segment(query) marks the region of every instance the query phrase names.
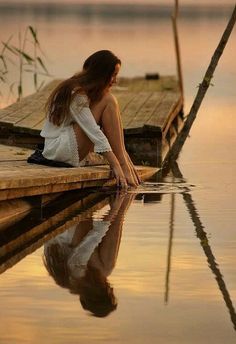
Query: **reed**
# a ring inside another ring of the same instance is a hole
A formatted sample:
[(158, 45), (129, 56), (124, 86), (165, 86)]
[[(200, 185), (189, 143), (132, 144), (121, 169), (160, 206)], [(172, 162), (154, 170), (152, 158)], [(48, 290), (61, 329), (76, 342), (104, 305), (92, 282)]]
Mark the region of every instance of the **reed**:
[(0, 64), (0, 96), (4, 97), (3, 89), (8, 89), (8, 97), (11, 95), (15, 96), (15, 89), (16, 91), (16, 97), (18, 102), (23, 97), (25, 74), (31, 74), (33, 86), (35, 91), (39, 91), (41, 89), (45, 82), (44, 80), (39, 81), (40, 76), (45, 78), (51, 76), (47, 69), (45, 61), (46, 57), (41, 47), (38, 36), (37, 30), (30, 25), (25, 28), (23, 32), (19, 31), (18, 34), (17, 44), (15, 46), (12, 42), (15, 35), (10, 36), (7, 41), (1, 41)]

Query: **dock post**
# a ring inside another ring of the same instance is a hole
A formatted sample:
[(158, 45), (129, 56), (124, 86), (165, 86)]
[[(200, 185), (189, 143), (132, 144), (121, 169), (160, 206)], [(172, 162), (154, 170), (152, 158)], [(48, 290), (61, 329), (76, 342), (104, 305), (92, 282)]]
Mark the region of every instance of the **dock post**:
[(175, 0), (175, 8), (173, 13), (171, 17), (172, 18), (172, 22), (174, 35), (174, 39), (176, 56), (177, 66), (177, 70), (179, 85), (182, 98), (183, 100), (183, 82), (182, 71), (180, 54), (180, 50), (178, 34), (177, 21), (178, 16), (179, 12), (178, 0)]

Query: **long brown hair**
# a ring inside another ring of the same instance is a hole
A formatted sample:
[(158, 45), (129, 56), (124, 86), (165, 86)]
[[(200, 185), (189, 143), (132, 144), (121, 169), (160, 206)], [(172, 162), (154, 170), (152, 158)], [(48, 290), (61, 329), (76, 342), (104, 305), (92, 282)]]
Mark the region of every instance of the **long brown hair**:
[(46, 104), (46, 110), (48, 114), (49, 121), (58, 126), (66, 119), (69, 113), (69, 107), (73, 98), (77, 92), (85, 92), (91, 102), (97, 102), (102, 98), (104, 90), (109, 84), (117, 64), (121, 64), (120, 59), (108, 50), (100, 50), (88, 57), (84, 62), (82, 71), (65, 80), (58, 85), (50, 95)]

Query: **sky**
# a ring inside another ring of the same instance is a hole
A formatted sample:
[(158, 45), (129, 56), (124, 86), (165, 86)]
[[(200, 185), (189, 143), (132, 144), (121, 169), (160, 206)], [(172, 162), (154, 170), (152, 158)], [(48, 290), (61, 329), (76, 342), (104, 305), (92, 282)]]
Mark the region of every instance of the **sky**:
[[(94, 3), (92, 4), (101, 3), (108, 3), (113, 4), (111, 3), (125, 4), (129, 3), (136, 4), (168, 4), (172, 5), (174, 2), (174, 0), (0, 0), (0, 3), (33, 3), (40, 3), (44, 2), (51, 3), (78, 3), (76, 4), (83, 3)], [(222, 5), (222, 2), (224, 5), (228, 4), (232, 4), (232, 5), (236, 2), (233, 0), (198, 0), (197, 3), (200, 4)], [(186, 4), (192, 5), (192, 4), (196, 5), (196, 0), (179, 0), (179, 4), (182, 5), (180, 4), (188, 5)]]

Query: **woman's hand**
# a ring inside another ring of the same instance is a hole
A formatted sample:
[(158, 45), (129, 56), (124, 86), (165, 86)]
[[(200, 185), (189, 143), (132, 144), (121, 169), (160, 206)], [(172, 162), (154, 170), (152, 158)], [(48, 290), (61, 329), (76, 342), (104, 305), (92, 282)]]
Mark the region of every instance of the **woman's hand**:
[(140, 183), (141, 182), (136, 171), (132, 162), (127, 153), (125, 152), (123, 161), (121, 162), (120, 162), (112, 151), (107, 151), (109, 152), (104, 152), (103, 154), (108, 161), (110, 165), (116, 180), (116, 184), (119, 188), (127, 190), (128, 186), (137, 187)]
[(133, 164), (133, 163), (129, 156), (127, 152), (126, 153), (126, 154), (129, 166), (130, 166), (131, 172), (134, 176), (136, 179), (139, 185), (140, 184), (141, 184), (142, 181), (137, 172), (134, 165)]
[(120, 164), (114, 153), (111, 151), (110, 151), (102, 153), (107, 160), (113, 172), (116, 182), (117, 187), (122, 189), (127, 190), (128, 186), (126, 179)]
[(127, 190), (128, 186), (127, 180), (120, 166), (116, 166), (112, 168), (112, 170), (114, 174), (115, 180), (116, 178), (116, 183), (117, 187), (123, 189)]
[(126, 165), (122, 165), (122, 169), (126, 179), (128, 185), (132, 187), (136, 187), (140, 184), (139, 183), (136, 177), (130, 168), (128, 164), (124, 164)]
[(138, 187), (136, 186), (140, 185), (141, 181), (130, 158), (129, 157), (127, 153), (125, 164), (124, 162), (121, 166), (127, 181), (128, 185), (132, 186), (133, 187)]

